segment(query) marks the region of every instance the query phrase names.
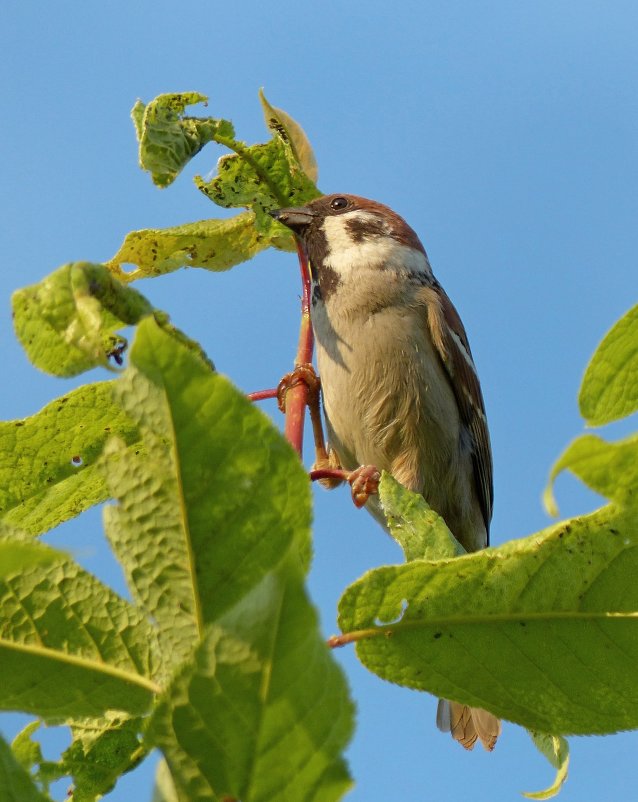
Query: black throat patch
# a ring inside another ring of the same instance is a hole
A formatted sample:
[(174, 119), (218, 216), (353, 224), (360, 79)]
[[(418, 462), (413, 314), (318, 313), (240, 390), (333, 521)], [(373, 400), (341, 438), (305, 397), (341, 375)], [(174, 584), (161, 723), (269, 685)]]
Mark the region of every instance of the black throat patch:
[(337, 289), (340, 283), (340, 278), (338, 274), (333, 268), (326, 266), (325, 261), (328, 254), (328, 248), (326, 236), (321, 228), (318, 227), (309, 231), (305, 239), (312, 270), (316, 278), (317, 283), (313, 291), (313, 303), (319, 300), (327, 301)]

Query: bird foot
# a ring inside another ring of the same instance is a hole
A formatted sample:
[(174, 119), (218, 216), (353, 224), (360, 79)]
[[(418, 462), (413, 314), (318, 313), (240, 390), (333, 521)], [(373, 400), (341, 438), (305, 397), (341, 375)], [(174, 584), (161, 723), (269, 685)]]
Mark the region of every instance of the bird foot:
[(352, 498), (355, 505), (359, 508), (363, 507), (368, 500), (370, 495), (377, 494), (381, 476), (380, 472), (375, 466), (369, 465), (364, 465), (350, 472), (347, 479), (351, 487)]
[(284, 414), (286, 407), (286, 395), (288, 391), (301, 383), (305, 384), (308, 390), (308, 405), (311, 409), (315, 405), (318, 411), (319, 403), (320, 380), (315, 371), (311, 363), (296, 365), (293, 371), (284, 375), (278, 384), (276, 394), (279, 410)]

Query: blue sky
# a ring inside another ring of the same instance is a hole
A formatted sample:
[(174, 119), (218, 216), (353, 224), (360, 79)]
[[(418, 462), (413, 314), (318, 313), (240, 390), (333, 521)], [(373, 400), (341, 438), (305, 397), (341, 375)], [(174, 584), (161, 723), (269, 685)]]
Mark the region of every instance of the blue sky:
[[(146, 101), (164, 91), (197, 90), (210, 96), (209, 113), (232, 118), (240, 135), (251, 142), (267, 139), (257, 98), (258, 87), (301, 122), (316, 149), (322, 190), (351, 192), (381, 200), (399, 211), (421, 235), (436, 274), (464, 317), (483, 386), (494, 448), (495, 486), (494, 545), (550, 524), (539, 499), (552, 461), (582, 426), (575, 398), (585, 365), (602, 334), (636, 301), (638, 192), (638, 8), (633, 2), (419, 2), (279, 3), (132, 2), (50, 4), (5, 0), (0, 15), (2, 181), (0, 185), (0, 239), (5, 268), (0, 271), (0, 326), (5, 380), (0, 395), (1, 418), (23, 417), (78, 383), (45, 376), (30, 366), (12, 334), (8, 297), (14, 288), (36, 281), (65, 261), (109, 259), (128, 230), (167, 226), (223, 214), (195, 189), (189, 177), (212, 170), (221, 151), (208, 145), (174, 186), (159, 192), (139, 169), (129, 110), (138, 96)], [(359, 667), (352, 651), (340, 650), (358, 708), (358, 730), (348, 756), (358, 785), (348, 798), (358, 801), (442, 799), (509, 800), (548, 784), (552, 773), (521, 729), (507, 724), (494, 754), (466, 753), (434, 729), (434, 699), (386, 684)], [(290, 368), (296, 345), (299, 289), (294, 256), (271, 251), (223, 275), (193, 270), (136, 285), (190, 335), (200, 340), (219, 368), (246, 391), (272, 386)], [(352, 508), (346, 492), (317, 490), (313, 593), (327, 635), (336, 631), (335, 610), (341, 590), (370, 567), (400, 560), (399, 552), (369, 516)], [(623, 798), (633, 786), (638, 735), (633, 733), (604, 738), (572, 738), (571, 776), (560, 798), (564, 800)], [(51, 534), (49, 541), (73, 549), (82, 563), (121, 591), (124, 582), (102, 545), (99, 509)], [(559, 479), (557, 493), (563, 516), (592, 510), (598, 501), (567, 477)], [(123, 779), (109, 800), (150, 799), (151, 763)], [(0, 729), (10, 735), (19, 718), (0, 715)], [(609, 429), (616, 437), (630, 428), (619, 423)], [(278, 420), (273, 403), (263, 407)]]

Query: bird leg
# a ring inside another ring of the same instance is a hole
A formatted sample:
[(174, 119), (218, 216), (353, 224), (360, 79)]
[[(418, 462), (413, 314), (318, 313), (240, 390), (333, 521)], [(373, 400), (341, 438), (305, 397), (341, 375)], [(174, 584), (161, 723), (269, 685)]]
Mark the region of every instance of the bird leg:
[(350, 484), (353, 502), (359, 508), (365, 505), (370, 495), (377, 493), (381, 474), (375, 466), (361, 466), (353, 471), (344, 470), (341, 466), (339, 458), (334, 450), (326, 447), (320, 411), (320, 380), (311, 363), (296, 365), (293, 371), (285, 375), (278, 384), (276, 396), (280, 411), (285, 414), (286, 404), (286, 395), (289, 390), (301, 383), (305, 384), (307, 389), (307, 402), (312, 426), (315, 449), (315, 461), (310, 473), (311, 481), (320, 481), (325, 488), (332, 489), (346, 481)]
[(277, 387), (277, 400), (280, 411), (285, 414), (286, 404), (286, 395), (289, 390), (301, 383), (305, 384), (307, 391), (307, 402), (312, 426), (315, 449), (315, 462), (313, 469), (326, 469), (340, 466), (331, 459), (333, 451), (329, 455), (326, 445), (321, 421), (320, 404), (320, 380), (311, 363), (296, 365), (293, 371), (284, 375)]
[[(357, 508), (363, 507), (368, 500), (369, 496), (377, 493), (380, 480), (380, 472), (375, 466), (363, 465), (352, 471), (348, 471), (338, 467), (314, 467), (309, 474), (312, 481), (319, 480), (325, 487), (332, 488), (346, 480), (350, 485), (353, 502)], [(330, 456), (335, 454), (331, 451)]]

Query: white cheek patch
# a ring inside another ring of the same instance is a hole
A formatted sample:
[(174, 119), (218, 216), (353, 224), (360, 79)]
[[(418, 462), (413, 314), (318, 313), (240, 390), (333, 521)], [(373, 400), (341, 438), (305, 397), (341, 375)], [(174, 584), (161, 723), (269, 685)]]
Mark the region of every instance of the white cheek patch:
[(431, 268), (424, 254), (420, 251), (402, 244), (390, 236), (378, 236), (360, 241), (355, 241), (345, 222), (348, 218), (356, 215), (359, 219), (374, 216), (361, 212), (356, 212), (351, 215), (341, 215), (324, 219), (324, 228), (328, 249), (324, 263), (335, 270), (344, 281), (359, 274), (363, 265), (372, 268), (384, 267), (412, 273), (421, 274), (431, 277)]

